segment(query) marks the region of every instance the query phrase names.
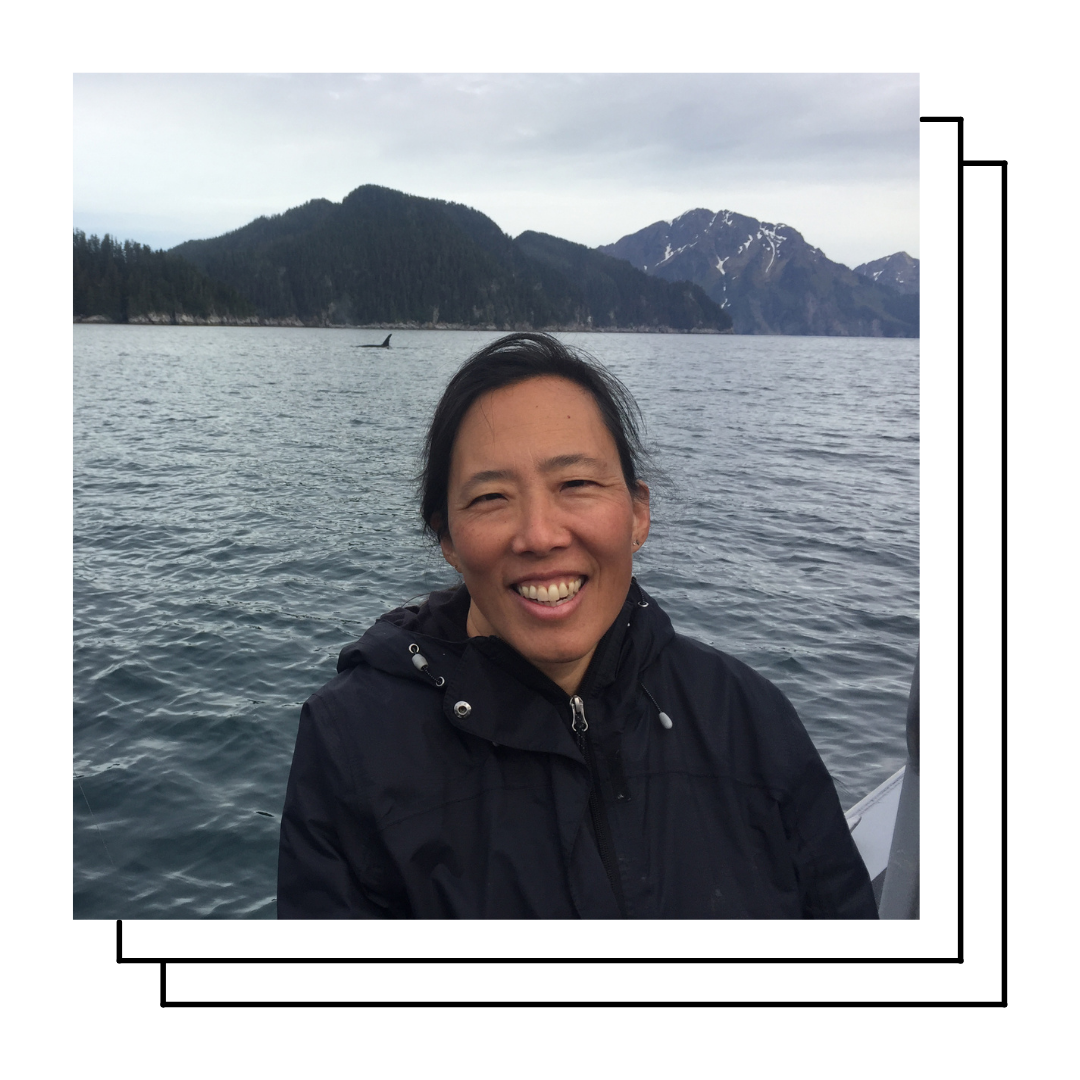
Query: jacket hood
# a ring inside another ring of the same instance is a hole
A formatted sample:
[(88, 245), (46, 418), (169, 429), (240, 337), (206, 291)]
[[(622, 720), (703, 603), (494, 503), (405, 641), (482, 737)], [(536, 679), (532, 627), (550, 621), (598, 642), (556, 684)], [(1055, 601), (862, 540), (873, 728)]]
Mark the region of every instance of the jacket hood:
[(463, 585), (452, 589), (432, 592), (421, 605), (397, 608), (381, 616), (359, 640), (348, 645), (339, 654), (337, 670), (340, 674), (363, 663), (388, 673), (427, 681), (413, 662), (408, 646), (416, 644), (430, 662), (460, 657), (467, 643), (466, 622), (470, 601), (468, 592)]

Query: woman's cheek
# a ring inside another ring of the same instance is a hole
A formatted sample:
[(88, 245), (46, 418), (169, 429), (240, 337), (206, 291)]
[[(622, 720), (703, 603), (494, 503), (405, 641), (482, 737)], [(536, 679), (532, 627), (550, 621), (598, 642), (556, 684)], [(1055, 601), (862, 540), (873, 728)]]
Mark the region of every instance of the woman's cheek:
[(578, 531), (580, 536), (597, 551), (608, 553), (621, 553), (629, 543), (633, 529), (633, 516), (622, 505), (606, 506), (601, 512), (596, 512), (581, 521)]
[(497, 522), (490, 519), (486, 520), (483, 516), (459, 525), (457, 546), (459, 554), (466, 564), (479, 568), (496, 559), (503, 545), (500, 535), (501, 530)]

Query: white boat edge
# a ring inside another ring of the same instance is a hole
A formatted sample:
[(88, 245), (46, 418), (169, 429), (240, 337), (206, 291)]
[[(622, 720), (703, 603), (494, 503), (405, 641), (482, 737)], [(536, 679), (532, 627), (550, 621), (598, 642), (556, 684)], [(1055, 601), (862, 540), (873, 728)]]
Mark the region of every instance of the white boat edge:
[(844, 813), (850, 833), (869, 872), (880, 919), (918, 919), (920, 910), (920, 850), (919, 654), (917, 650), (906, 716), (907, 761), (905, 765)]
[(879, 898), (881, 885), (876, 879), (883, 875), (887, 868), (906, 767), (906, 764), (844, 813), (849, 829), (872, 880), (875, 884), (875, 896)]

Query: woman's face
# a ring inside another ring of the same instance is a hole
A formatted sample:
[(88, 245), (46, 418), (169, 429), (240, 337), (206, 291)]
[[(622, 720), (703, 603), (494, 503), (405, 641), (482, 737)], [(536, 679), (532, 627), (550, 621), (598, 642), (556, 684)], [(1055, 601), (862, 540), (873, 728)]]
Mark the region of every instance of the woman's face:
[(461, 572), (472, 599), (468, 629), (470, 636), (497, 635), (569, 692), (575, 692), (597, 644), (620, 610), (631, 581), (633, 555), (649, 532), (648, 489), (642, 484), (638, 499), (632, 497), (622, 473), (617, 448), (589, 391), (560, 377), (543, 376), (493, 391), (478, 399), (464, 417), (453, 447), (448, 488), (448, 532), (440, 543), (447, 561)]

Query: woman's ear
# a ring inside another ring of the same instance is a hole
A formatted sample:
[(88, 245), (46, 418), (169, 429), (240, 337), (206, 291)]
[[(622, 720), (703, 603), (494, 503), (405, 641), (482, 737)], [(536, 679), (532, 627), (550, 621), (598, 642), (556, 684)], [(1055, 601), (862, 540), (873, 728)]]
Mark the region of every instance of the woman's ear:
[(452, 540), (448, 531), (444, 531), (439, 540), (440, 547), (442, 551), (444, 558), (451, 567), (460, 573), (460, 568), (458, 564), (455, 551)]
[(632, 505), (634, 525), (633, 538), (633, 548), (635, 552), (643, 545), (649, 533), (651, 524), (650, 503), (650, 494), (648, 486), (644, 483), (639, 481), (635, 492), (632, 498)]

